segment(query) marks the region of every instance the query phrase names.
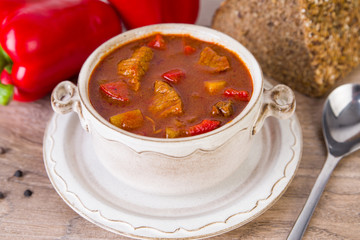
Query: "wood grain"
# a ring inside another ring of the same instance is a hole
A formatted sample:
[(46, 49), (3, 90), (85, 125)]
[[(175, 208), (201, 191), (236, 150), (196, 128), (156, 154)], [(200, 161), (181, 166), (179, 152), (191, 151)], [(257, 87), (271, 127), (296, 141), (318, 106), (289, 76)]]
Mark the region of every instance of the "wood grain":
[[(32, 103), (26, 103), (12, 102), (8, 107), (0, 107), (0, 146), (6, 150), (0, 157), (0, 191), (6, 195), (4, 199), (0, 199), (0, 239), (24, 239), (31, 240), (54, 239), (58, 240), (73, 239), (128, 239), (108, 232), (85, 220), (68, 207), (57, 194), (50, 183), (43, 165), (42, 148), (43, 137), (45, 128), (52, 114), (49, 95), (42, 99)], [(212, 238), (217, 240), (224, 239), (285, 239), (300, 212), (323, 165), (326, 157), (326, 149), (323, 141), (321, 129), (321, 112), (325, 98), (315, 99), (296, 93), (297, 105), (296, 112), (301, 124), (303, 132), (303, 156), (297, 173), (285, 194), (267, 211), (253, 221), (239, 228), (225, 234)], [(360, 151), (343, 159), (336, 168), (316, 209), (306, 233), (303, 239), (360, 239)], [(360, 67), (337, 85), (349, 82), (360, 82)], [(19, 169), (23, 170), (25, 175), (21, 178), (13, 177), (14, 172)], [(27, 188), (33, 191), (32, 197), (26, 197), (22, 194)]]

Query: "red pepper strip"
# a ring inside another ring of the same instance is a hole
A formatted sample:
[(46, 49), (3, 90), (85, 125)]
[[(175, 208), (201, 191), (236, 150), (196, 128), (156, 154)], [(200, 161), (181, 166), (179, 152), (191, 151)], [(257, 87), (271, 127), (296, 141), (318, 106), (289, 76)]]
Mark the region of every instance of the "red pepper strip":
[(221, 123), (220, 121), (213, 120), (209, 120), (205, 119), (199, 124), (192, 126), (188, 129), (187, 134), (191, 136), (197, 135), (211, 131), (219, 127), (220, 127)]
[(125, 102), (129, 101), (129, 96), (127, 84), (121, 81), (116, 81), (118, 82), (112, 82), (100, 85), (100, 89), (106, 94), (112, 98), (120, 101)]
[(185, 55), (190, 55), (196, 51), (196, 49), (194, 47), (187, 45), (185, 46), (184, 47), (184, 51)]
[(163, 78), (169, 82), (176, 83), (177, 83), (184, 78), (185, 78), (185, 73), (181, 70), (177, 69), (173, 69), (163, 74), (162, 75)]
[(13, 66), (11, 72), (11, 82), (15, 87), (14, 99), (22, 101), (31, 101), (40, 98), (49, 92), (61, 81), (76, 75), (79, 71), (82, 65), (91, 52), (105, 41), (121, 32), (121, 22), (116, 12), (109, 3), (99, 0), (48, 0), (44, 1), (35, 1), (27, 4), (8, 15), (2, 23), (1, 28), (0, 44), (13, 62)]
[(159, 34), (157, 34), (154, 39), (151, 40), (148, 44), (148, 46), (155, 49), (164, 50), (166, 47), (166, 43), (163, 37)]
[(153, 24), (164, 23), (189, 23), (193, 24), (196, 20), (198, 15), (199, 9), (199, 0), (109, 0), (117, 9), (121, 16), (127, 29), (135, 28)]
[(245, 91), (241, 91), (230, 88), (229, 88), (224, 91), (224, 95), (227, 97), (231, 97), (237, 100), (244, 101), (248, 101), (250, 100), (250, 96), (249, 92)]

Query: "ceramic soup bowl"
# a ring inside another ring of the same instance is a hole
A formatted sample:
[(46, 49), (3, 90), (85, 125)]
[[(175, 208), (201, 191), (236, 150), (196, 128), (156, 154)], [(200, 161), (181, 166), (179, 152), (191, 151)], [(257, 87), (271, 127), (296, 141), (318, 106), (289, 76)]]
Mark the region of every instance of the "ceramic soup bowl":
[[(51, 98), (52, 106), (55, 112), (63, 114), (73, 111), (78, 114), (82, 127), (89, 132), (92, 138), (94, 148), (98, 158), (106, 168), (110, 172), (119, 179), (136, 189), (157, 194), (163, 194), (168, 195), (193, 193), (213, 186), (231, 175), (247, 158), (253, 136), (259, 131), (266, 117), (271, 116), (284, 119), (290, 117), (295, 109), (295, 97), (291, 89), (284, 85), (278, 85), (270, 90), (264, 90), (263, 85), (264, 81), (259, 64), (250, 52), (236, 40), (220, 32), (201, 26), (182, 24), (159, 24), (136, 29), (125, 32), (109, 40), (96, 49), (89, 57), (84, 64), (79, 75), (77, 86), (68, 81), (61, 82), (54, 90)], [(102, 58), (111, 51), (129, 42), (155, 33), (172, 34), (187, 34), (200, 40), (216, 43), (234, 52), (243, 60), (251, 75), (253, 82), (253, 93), (251, 99), (246, 107), (235, 119), (219, 128), (207, 133), (190, 137), (170, 139), (153, 138), (137, 135), (115, 127), (97, 113), (89, 99), (88, 83), (93, 70)]]

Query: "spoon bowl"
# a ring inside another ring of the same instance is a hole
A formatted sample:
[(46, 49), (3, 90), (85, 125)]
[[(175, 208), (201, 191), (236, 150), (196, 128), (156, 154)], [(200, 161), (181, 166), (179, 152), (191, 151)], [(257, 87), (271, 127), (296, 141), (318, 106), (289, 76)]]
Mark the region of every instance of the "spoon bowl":
[(323, 133), (328, 151), (327, 159), (316, 181), (305, 205), (287, 239), (292, 240), (297, 240), (301, 239), (304, 233), (323, 191), (331, 175), (338, 162), (345, 156), (359, 149), (360, 149), (360, 84), (346, 84), (336, 88), (328, 97), (323, 108), (322, 125)]
[(360, 84), (346, 84), (334, 90), (329, 96), (325, 104), (323, 112), (323, 132), (325, 140), (329, 153), (336, 157), (345, 156), (359, 149), (360, 147)]

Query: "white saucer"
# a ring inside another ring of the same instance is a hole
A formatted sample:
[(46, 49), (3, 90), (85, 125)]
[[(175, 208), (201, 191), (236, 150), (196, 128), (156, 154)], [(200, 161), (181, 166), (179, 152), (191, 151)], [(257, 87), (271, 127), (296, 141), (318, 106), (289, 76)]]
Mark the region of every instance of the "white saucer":
[[(90, 135), (83, 130), (75, 113), (64, 115), (54, 114), (46, 130), (44, 138), (44, 162), (49, 177), (56, 191), (71, 208), (87, 220), (107, 230), (123, 235), (136, 238), (202, 238), (220, 234), (241, 226), (257, 217), (271, 206), (284, 192), (294, 176), (301, 157), (302, 147), (302, 139), (301, 128), (295, 115), (288, 120), (267, 119), (262, 130), (255, 137), (253, 147), (249, 157), (252, 161), (247, 161), (230, 177), (213, 188), (194, 194), (173, 197), (154, 195), (137, 191), (121, 182), (111, 175), (107, 171), (100, 163), (94, 153)], [(238, 152), (241, 154), (241, 145)]]

